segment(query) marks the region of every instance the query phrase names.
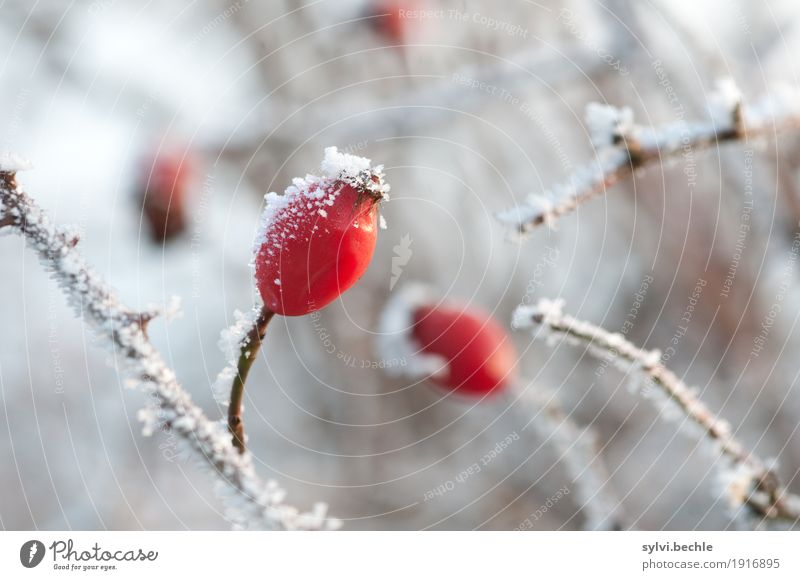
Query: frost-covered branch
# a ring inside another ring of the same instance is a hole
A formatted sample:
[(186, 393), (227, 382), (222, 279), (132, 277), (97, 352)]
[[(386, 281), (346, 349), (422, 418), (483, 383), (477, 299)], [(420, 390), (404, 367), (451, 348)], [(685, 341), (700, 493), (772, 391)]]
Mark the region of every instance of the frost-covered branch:
[(277, 529), (321, 529), (338, 526), (338, 521), (326, 519), (324, 504), (317, 504), (312, 513), (302, 513), (283, 503), (284, 492), (273, 481), (264, 481), (256, 475), (250, 453), (240, 454), (232, 444), (224, 421), (211, 421), (178, 383), (175, 375), (149, 340), (146, 331), (148, 321), (156, 314), (152, 311), (143, 313), (132, 310), (120, 302), (112, 289), (87, 263), (76, 247), (74, 237), (67, 231), (53, 225), (44, 211), (21, 189), (16, 180), (16, 172), (28, 167), (17, 158), (1, 157), (0, 162), (0, 225), (24, 236), (30, 246), (40, 257), (43, 267), (52, 275), (76, 312), (103, 338), (112, 353), (121, 357), (122, 369), (132, 382), (143, 390), (155, 404), (139, 413), (146, 434), (158, 429), (169, 430), (184, 444), (185, 448), (208, 466), (220, 480), (220, 491), (229, 510), (229, 515), (237, 527)]
[(543, 332), (533, 335), (547, 337), (548, 341), (562, 339), (578, 345), (585, 345), (590, 353), (599, 358), (613, 362), (623, 371), (637, 377), (644, 377), (652, 387), (651, 392), (662, 394), (661, 398), (668, 409), (676, 411), (676, 416), (685, 418), (696, 427), (699, 438), (708, 442), (727, 461), (720, 466), (720, 478), (732, 509), (747, 505), (762, 518), (769, 520), (781, 520), (796, 524), (800, 519), (800, 498), (789, 493), (782, 485), (773, 469), (749, 451), (733, 435), (729, 424), (716, 416), (698, 397), (696, 390), (689, 387), (676, 375), (661, 363), (661, 353), (656, 350), (646, 350), (635, 346), (618, 333), (610, 333), (602, 328), (562, 313), (563, 300), (541, 299), (535, 306), (518, 306), (514, 314), (513, 327), (518, 328), (540, 327)]
[(582, 429), (567, 416), (553, 393), (549, 392), (538, 385), (527, 388), (520, 383), (515, 389), (530, 415), (529, 423), (540, 437), (552, 445), (574, 486), (581, 510), (585, 518), (583, 526), (585, 530), (620, 530), (625, 528), (621, 511), (621, 503), (611, 488), (608, 474), (599, 455), (596, 435), (590, 428)]
[(231, 392), (228, 411), (228, 428), (232, 438), (232, 443), (241, 453), (245, 453), (246, 445), (242, 413), (244, 386), (250, 369), (258, 354), (267, 329), (268, 323), (275, 314), (262, 306), (258, 316), (240, 343), (236, 371), (232, 381)]
[(499, 213), (497, 217), (503, 223), (523, 234), (543, 223), (551, 224), (559, 217), (574, 210), (581, 204), (605, 192), (610, 187), (629, 176), (636, 170), (662, 159), (675, 158), (695, 150), (708, 148), (727, 142), (748, 140), (800, 127), (800, 91), (786, 87), (766, 96), (754, 104), (747, 104), (742, 101), (741, 94), (731, 80), (718, 82), (718, 89), (710, 99), (710, 114), (707, 120), (692, 122), (679, 121), (655, 128), (634, 125), (632, 109), (592, 103), (587, 107), (586, 120), (597, 154), (595, 160), (577, 171), (566, 181), (541, 194), (532, 194), (518, 206)]

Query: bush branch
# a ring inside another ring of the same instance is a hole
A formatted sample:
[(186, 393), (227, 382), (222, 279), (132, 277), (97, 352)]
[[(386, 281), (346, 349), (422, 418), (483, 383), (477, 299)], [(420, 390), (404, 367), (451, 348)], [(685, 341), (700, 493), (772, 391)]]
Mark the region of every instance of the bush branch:
[(716, 416), (681, 379), (660, 362), (661, 354), (658, 350), (648, 351), (635, 346), (618, 333), (611, 333), (597, 326), (562, 313), (563, 301), (542, 299), (534, 306), (521, 306), (515, 311), (513, 325), (517, 328), (541, 327), (544, 335), (554, 339), (564, 339), (575, 344), (585, 345), (590, 353), (601, 359), (609, 359), (628, 373), (643, 375), (654, 388), (663, 395), (665, 402), (669, 403), (699, 429), (701, 439), (709, 441), (720, 454), (729, 460), (730, 466), (721, 472), (730, 504), (734, 507), (746, 505), (762, 519), (787, 521), (793, 523), (800, 521), (800, 498), (788, 492), (780, 482), (775, 472), (765, 462), (749, 451), (732, 434), (729, 424)]
[(22, 235), (40, 258), (44, 268), (51, 273), (77, 314), (82, 317), (103, 338), (114, 355), (122, 357), (122, 370), (136, 381), (141, 388), (157, 402), (156, 407), (143, 410), (139, 415), (144, 422), (145, 433), (159, 429), (170, 430), (200, 460), (208, 466), (221, 479), (221, 495), (225, 496), (230, 516), (238, 527), (258, 527), (270, 529), (317, 529), (335, 527), (338, 521), (325, 519), (325, 504), (317, 504), (313, 512), (303, 514), (283, 503), (284, 492), (273, 482), (261, 480), (255, 472), (250, 454), (238, 452), (231, 443), (224, 423), (209, 420), (178, 382), (175, 375), (149, 340), (145, 331), (146, 323), (153, 317), (153, 312), (138, 313), (120, 302), (112, 289), (86, 262), (75, 246), (73, 237), (69, 232), (55, 227), (46, 214), (16, 183), (16, 166), (0, 163), (0, 225), (12, 228)]
[(250, 369), (257, 356), (266, 333), (268, 323), (275, 314), (263, 306), (259, 315), (242, 341), (235, 375), (232, 383), (230, 401), (228, 411), (228, 428), (232, 438), (232, 444), (240, 453), (244, 453), (246, 449), (244, 426), (242, 415), (242, 406), (245, 383)]

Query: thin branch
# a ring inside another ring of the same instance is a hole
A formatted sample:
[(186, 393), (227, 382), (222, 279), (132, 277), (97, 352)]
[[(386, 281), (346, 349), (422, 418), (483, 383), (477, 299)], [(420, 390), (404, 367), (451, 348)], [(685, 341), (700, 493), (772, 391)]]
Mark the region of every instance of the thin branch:
[(550, 224), (563, 215), (574, 210), (583, 203), (606, 192), (608, 188), (631, 175), (636, 170), (663, 159), (678, 158), (695, 150), (706, 149), (728, 142), (743, 141), (773, 135), (781, 131), (800, 128), (800, 92), (786, 88), (765, 97), (753, 105), (743, 105), (739, 91), (730, 83), (720, 83), (720, 90), (711, 97), (711, 119), (692, 123), (680, 121), (652, 129), (634, 124), (631, 110), (592, 103), (587, 108), (587, 122), (593, 134), (592, 140), (597, 150), (597, 160), (579, 170), (565, 182), (542, 194), (533, 194), (516, 207), (497, 214), (498, 219), (520, 233), (526, 233), (542, 223)]
[(554, 394), (537, 385), (527, 388), (521, 384), (514, 387), (521, 401), (529, 406), (535, 413), (529, 422), (541, 438), (552, 445), (572, 482), (575, 487), (581, 509), (585, 517), (584, 530), (621, 530), (626, 528), (621, 512), (621, 503), (612, 491), (609, 476), (599, 456), (596, 433), (590, 428), (581, 429), (564, 411)]
[[(620, 503), (609, 491), (608, 477), (597, 455), (594, 435), (589, 429), (581, 430), (564, 412), (555, 397), (539, 385), (530, 386), (516, 380), (508, 385), (513, 393), (510, 407), (516, 415), (518, 407), (512, 404), (518, 399), (526, 409), (520, 413), (526, 429), (530, 424), (537, 436), (551, 446), (564, 466), (575, 487), (586, 519), (584, 526), (588, 529), (621, 530), (624, 526), (620, 512)], [(392, 376), (403, 376), (413, 380), (429, 379), (449, 363), (446, 359), (425, 352), (413, 337), (414, 313), (418, 308), (435, 303), (439, 294), (424, 284), (411, 282), (396, 290), (382, 312), (378, 336), (378, 351), (383, 360), (403, 360), (403, 365), (386, 365), (385, 371)]]
[(668, 402), (699, 429), (701, 439), (709, 441), (720, 454), (729, 460), (730, 468), (721, 471), (730, 503), (735, 507), (746, 505), (762, 518), (770, 520), (782, 520), (797, 524), (800, 519), (800, 498), (789, 493), (782, 485), (773, 469), (743, 446), (733, 435), (728, 423), (714, 415), (706, 405), (697, 397), (696, 390), (688, 387), (681, 379), (660, 362), (661, 354), (658, 350), (648, 351), (635, 346), (619, 334), (610, 333), (602, 328), (562, 313), (563, 300), (542, 299), (534, 306), (519, 306), (514, 314), (513, 325), (517, 328), (541, 327), (551, 339), (563, 338), (573, 343), (587, 346), (590, 353), (599, 358), (612, 361), (627, 373), (643, 375), (658, 393), (663, 394)]
[(232, 438), (232, 444), (241, 453), (245, 452), (246, 446), (242, 413), (242, 404), (245, 384), (250, 369), (257, 356), (266, 333), (268, 323), (275, 314), (263, 306), (258, 317), (242, 341), (237, 366), (237, 371), (233, 379), (228, 414), (228, 428)]
[(45, 269), (50, 272), (74, 309), (104, 339), (114, 356), (121, 355), (123, 371), (137, 383), (157, 404), (140, 412), (139, 417), (144, 423), (144, 433), (150, 433), (157, 429), (169, 430), (222, 480), (221, 490), (236, 526), (244, 527), (263, 527), (269, 529), (318, 529), (338, 526), (337, 520), (326, 520), (324, 504), (317, 504), (312, 513), (302, 513), (283, 503), (284, 492), (274, 482), (261, 480), (254, 471), (251, 453), (240, 454), (232, 445), (224, 422), (210, 421), (178, 382), (173, 372), (147, 338), (143, 315), (122, 304), (109, 286), (89, 265), (71, 242), (73, 238), (68, 232), (54, 227), (45, 213), (18, 185), (15, 178), (16, 167), (0, 164), (0, 205), (6, 217), (12, 219), (11, 227), (24, 236), (32, 249), (38, 254)]

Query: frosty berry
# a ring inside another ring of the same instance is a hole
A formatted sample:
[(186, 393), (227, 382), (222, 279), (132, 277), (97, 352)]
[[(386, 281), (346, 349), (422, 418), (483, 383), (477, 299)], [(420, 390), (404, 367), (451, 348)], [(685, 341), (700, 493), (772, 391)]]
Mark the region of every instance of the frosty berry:
[(387, 197), (389, 187), (383, 180), (382, 166), (372, 167), (369, 159), (341, 153), (334, 147), (326, 148), (320, 176), (308, 175), (304, 178), (296, 178), (281, 196), (272, 192), (266, 196), (266, 205), (255, 247), (255, 273), (257, 286), (266, 308), (283, 316), (299, 316), (325, 307), (351, 287), (367, 270), (374, 251), (379, 225), (379, 202)]

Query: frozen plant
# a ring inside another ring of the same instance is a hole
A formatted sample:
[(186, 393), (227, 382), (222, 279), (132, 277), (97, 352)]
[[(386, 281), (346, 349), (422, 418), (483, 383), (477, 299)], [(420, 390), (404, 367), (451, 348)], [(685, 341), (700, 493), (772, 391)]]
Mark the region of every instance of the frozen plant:
[(692, 122), (678, 121), (654, 129), (634, 124), (631, 110), (591, 102), (587, 108), (586, 120), (596, 152), (596, 160), (579, 169), (564, 182), (543, 193), (533, 194), (515, 207), (499, 213), (497, 219), (520, 233), (525, 233), (542, 224), (551, 224), (561, 216), (574, 210), (581, 204), (597, 196), (638, 169), (664, 158), (680, 156), (687, 148), (696, 149), (708, 148), (722, 143), (769, 136), (780, 131), (797, 128), (800, 123), (800, 91), (787, 87), (782, 88), (752, 104), (743, 104), (740, 92), (731, 79), (718, 81), (718, 90), (710, 98), (709, 119)]
[(519, 378), (516, 369), (518, 355), (510, 338), (503, 327), (490, 315), (473, 306), (439, 298), (432, 290), (421, 284), (411, 283), (396, 291), (385, 307), (381, 317), (378, 349), (383, 360), (404, 360), (407, 364), (387, 367), (385, 372), (415, 380), (428, 380), (454, 395), (482, 401), (504, 396), (516, 416), (520, 415), (516, 402), (520, 401), (523, 408), (521, 420), (526, 428), (531, 425), (538, 436), (552, 446), (576, 488), (581, 510), (585, 516), (584, 529), (622, 529), (620, 501), (611, 494), (609, 479), (596, 448), (596, 439), (590, 428), (580, 429), (562, 409), (555, 395), (537, 385), (531, 385)]

